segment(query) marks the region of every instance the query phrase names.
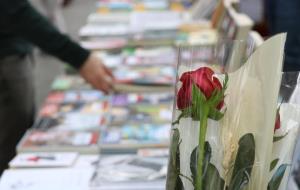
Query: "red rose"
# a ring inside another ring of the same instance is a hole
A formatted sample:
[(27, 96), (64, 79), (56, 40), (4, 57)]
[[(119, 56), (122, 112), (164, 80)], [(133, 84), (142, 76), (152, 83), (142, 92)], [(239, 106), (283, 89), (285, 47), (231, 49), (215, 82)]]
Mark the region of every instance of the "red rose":
[[(192, 90), (193, 82), (198, 87), (205, 96), (208, 100), (209, 99), (214, 91), (215, 90), (222, 90), (222, 86), (218, 78), (214, 77), (214, 71), (207, 67), (202, 67), (198, 69), (197, 70), (184, 73), (180, 78), (181, 83), (182, 81), (182, 86), (179, 90), (177, 96), (177, 103), (178, 109), (184, 109), (190, 106), (192, 102)], [(224, 103), (223, 99), (216, 108), (220, 110), (223, 107)]]
[(281, 125), (281, 122), (279, 110), (278, 108), (276, 115), (276, 118), (274, 132), (279, 129), (280, 129)]

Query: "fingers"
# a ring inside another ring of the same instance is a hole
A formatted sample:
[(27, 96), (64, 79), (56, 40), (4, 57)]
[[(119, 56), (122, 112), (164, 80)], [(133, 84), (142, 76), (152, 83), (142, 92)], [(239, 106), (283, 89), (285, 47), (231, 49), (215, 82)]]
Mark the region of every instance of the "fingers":
[(106, 67), (102, 64), (101, 60), (100, 60), (96, 57), (92, 55), (91, 55), (87, 61), (84, 64), (80, 71), (81, 74), (86, 80), (89, 83), (95, 88), (100, 90), (107, 94), (113, 90), (113, 82), (114, 78), (112, 72)]
[(112, 88), (110, 84), (106, 82), (103, 82), (106, 80), (101, 77), (99, 78), (92, 78), (87, 81), (95, 88), (102, 91), (106, 94), (108, 94), (111, 90)]
[(113, 90), (113, 86), (111, 77), (103, 70), (100, 71), (94, 74), (94, 76), (91, 80), (90, 83), (96, 88), (100, 90), (101, 90), (107, 94)]
[(111, 90), (112, 92), (113, 87), (111, 77), (110, 77), (104, 72), (99, 72), (96, 76), (94, 81), (90, 82), (93, 84), (95, 84), (96, 87), (101, 90), (105, 92), (106, 94), (110, 92)]
[(107, 74), (108, 74), (113, 80), (114, 78), (112, 71), (105, 66), (104, 65), (104, 69)]

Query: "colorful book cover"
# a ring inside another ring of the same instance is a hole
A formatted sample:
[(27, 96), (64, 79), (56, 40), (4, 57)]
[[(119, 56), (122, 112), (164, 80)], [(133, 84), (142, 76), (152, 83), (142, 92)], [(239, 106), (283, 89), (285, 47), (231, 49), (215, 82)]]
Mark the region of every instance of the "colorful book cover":
[(117, 94), (113, 95), (112, 100), (111, 102), (112, 106), (126, 106), (134, 104), (151, 104), (149, 105), (158, 104), (163, 104), (173, 102), (174, 98), (174, 97), (173, 93), (131, 93), (127, 94)]
[(17, 149), (19, 153), (24, 152), (68, 152), (91, 153), (95, 153), (99, 152), (98, 142), (99, 140), (99, 132), (86, 132), (64, 131), (47, 131), (33, 130), (29, 130), (23, 138), (20, 143)]
[(118, 125), (126, 123), (164, 123), (171, 122), (172, 118), (171, 104), (161, 105), (138, 104), (137, 104), (125, 107), (113, 107), (111, 110), (111, 124), (114, 125)]
[(167, 147), (169, 142), (170, 132), (171, 127), (170, 124), (162, 124), (158, 125), (150, 124), (129, 124), (121, 126), (113, 126), (108, 128), (102, 133), (101, 140), (101, 149), (105, 151), (122, 150), (134, 150), (140, 148), (148, 148), (163, 147)]
[(136, 68), (128, 67), (123, 67), (113, 72), (115, 76), (117, 84), (118, 83), (122, 83), (127, 84), (151, 86), (151, 85), (160, 86), (170, 86), (174, 83), (175, 79), (175, 68), (173, 67), (163, 66), (165, 67), (134, 67)]

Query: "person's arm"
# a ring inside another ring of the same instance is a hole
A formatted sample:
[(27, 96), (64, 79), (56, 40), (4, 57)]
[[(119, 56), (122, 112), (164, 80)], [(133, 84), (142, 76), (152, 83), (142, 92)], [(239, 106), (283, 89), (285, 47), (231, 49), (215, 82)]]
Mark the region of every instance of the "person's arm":
[(106, 92), (111, 89), (112, 74), (96, 57), (90, 54), (90, 52), (84, 49), (65, 35), (61, 34), (48, 20), (35, 10), (27, 0), (0, 0), (0, 19), (1, 27), (5, 27), (5, 30), (18, 36), (38, 46), (47, 53), (51, 54), (68, 63), (79, 70), (83, 77), (95, 87)]

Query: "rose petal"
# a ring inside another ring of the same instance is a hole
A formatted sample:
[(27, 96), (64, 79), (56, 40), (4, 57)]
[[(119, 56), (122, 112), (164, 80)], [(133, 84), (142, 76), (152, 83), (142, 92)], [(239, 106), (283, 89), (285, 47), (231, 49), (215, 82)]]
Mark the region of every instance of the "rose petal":
[(279, 112), (277, 110), (276, 119), (274, 131), (280, 129), (281, 125), (281, 121)]
[[(180, 78), (181, 83), (182, 81), (182, 86), (178, 92), (177, 103), (179, 109), (183, 109), (191, 105), (192, 97), (192, 84), (196, 84), (197, 86), (205, 96), (208, 100), (209, 99), (214, 91), (215, 89), (220, 90), (222, 89), (222, 85), (219, 80), (219, 79), (213, 76), (215, 72), (211, 69), (207, 67), (202, 67), (194, 71), (184, 72)], [(218, 104), (217, 109), (221, 109), (224, 105), (224, 101), (222, 101)]]
[(214, 75), (214, 71), (208, 67), (202, 67), (198, 69), (193, 72), (199, 74), (197, 75), (204, 73), (210, 77)]
[(184, 109), (190, 106), (192, 101), (191, 89), (192, 91), (191, 85), (187, 86), (182, 86), (179, 90), (177, 96), (177, 105), (178, 109)]
[(214, 77), (213, 78), (214, 87), (215, 87), (220, 90), (222, 89), (222, 85), (219, 80), (218, 78)]

